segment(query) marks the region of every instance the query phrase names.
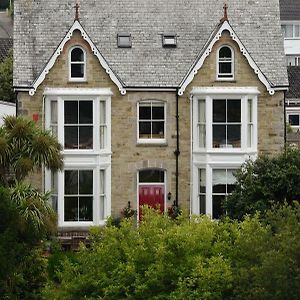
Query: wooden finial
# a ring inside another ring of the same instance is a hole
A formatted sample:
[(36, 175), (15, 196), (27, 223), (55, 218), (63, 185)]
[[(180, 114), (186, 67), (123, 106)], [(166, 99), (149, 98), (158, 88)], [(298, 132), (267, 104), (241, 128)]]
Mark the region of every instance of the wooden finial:
[(228, 21), (228, 15), (227, 14), (228, 6), (226, 2), (224, 2), (223, 11), (224, 9), (224, 15), (222, 19), (220, 21), (222, 24), (224, 21)]
[(76, 4), (74, 8), (75, 8), (75, 20), (77, 20), (78, 22), (79, 18), (79, 6), (80, 8), (78, 1), (76, 1)]

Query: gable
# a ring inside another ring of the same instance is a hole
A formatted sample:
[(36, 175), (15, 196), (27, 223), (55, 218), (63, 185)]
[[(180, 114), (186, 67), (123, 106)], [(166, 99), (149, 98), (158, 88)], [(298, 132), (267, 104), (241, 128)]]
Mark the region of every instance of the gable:
[(183, 95), (186, 88), (193, 80), (199, 69), (203, 66), (205, 59), (209, 56), (211, 52), (213, 47), (220, 38), (224, 31), (228, 31), (232, 40), (236, 42), (239, 48), (240, 52), (244, 55), (247, 60), (249, 65), (253, 70), (259, 79), (265, 86), (270, 95), (272, 95), (275, 93), (275, 89), (262, 72), (245, 47), (231, 26), (228, 21), (224, 21), (212, 34), (210, 38), (207, 42), (202, 52), (196, 60), (192, 66), (179, 86), (180, 88), (178, 92), (179, 95)]
[(126, 94), (126, 90), (123, 87), (122, 83), (109, 66), (104, 58), (85, 31), (79, 22), (76, 19), (74, 23), (63, 39), (39, 75), (34, 82), (32, 86), (29, 91), (29, 93), (32, 97), (34, 95), (38, 87), (44, 80), (46, 76), (54, 65), (57, 59), (61, 54), (66, 44), (71, 38), (74, 32), (77, 30), (81, 33), (82, 38), (88, 43), (92, 52), (98, 59), (100, 64), (105, 70), (111, 79), (117, 86), (122, 95)]

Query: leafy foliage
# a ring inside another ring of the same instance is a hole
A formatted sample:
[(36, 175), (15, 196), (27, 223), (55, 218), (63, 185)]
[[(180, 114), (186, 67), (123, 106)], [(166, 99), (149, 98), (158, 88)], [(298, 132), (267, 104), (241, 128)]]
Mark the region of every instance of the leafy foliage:
[(298, 299), (300, 284), (300, 248), (299, 233), (300, 209), (298, 204), (295, 208), (289, 207), (278, 208), (268, 213), (263, 222), (258, 216), (248, 217), (242, 222), (227, 220), (215, 222), (206, 217), (195, 217), (190, 220), (185, 216), (179, 216), (175, 223), (169, 218), (149, 210), (143, 211), (143, 220), (137, 229), (130, 220), (123, 220), (120, 227), (93, 228), (91, 232), (92, 248), (83, 248), (70, 259), (65, 259), (60, 267), (56, 277), (59, 281), (49, 282), (43, 293), (44, 299), (186, 299), (253, 299), (257, 300)]
[(61, 169), (63, 163), (61, 151), (61, 145), (57, 142), (56, 138), (52, 136), (50, 132), (42, 130), (34, 122), (21, 117), (7, 116), (4, 120), (4, 125), (0, 129), (0, 182), (5, 185), (7, 185), (11, 182), (23, 180), (26, 176), (36, 168), (39, 168), (43, 165), (54, 170)]
[(16, 97), (13, 88), (13, 52), (11, 49), (8, 53), (7, 57), (1, 62), (0, 63), (0, 100), (3, 101), (15, 102)]
[(228, 215), (233, 218), (242, 219), (245, 214), (254, 214), (258, 211), (263, 212), (271, 208), (274, 203), (284, 204), (286, 201), (289, 205), (295, 200), (300, 200), (300, 150), (296, 149), (288, 149), (275, 157), (261, 156), (254, 161), (248, 160), (236, 174), (237, 182), (236, 187), (232, 194), (228, 196), (224, 205)]

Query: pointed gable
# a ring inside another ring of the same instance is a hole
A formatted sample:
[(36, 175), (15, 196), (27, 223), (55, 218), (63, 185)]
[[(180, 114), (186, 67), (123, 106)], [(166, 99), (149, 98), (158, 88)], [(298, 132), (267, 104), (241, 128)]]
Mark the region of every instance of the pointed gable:
[(126, 94), (126, 90), (124, 89), (124, 85), (121, 81), (109, 66), (105, 59), (96, 46), (90, 38), (78, 20), (75, 20), (73, 24), (50, 58), (47, 63), (33, 83), (31, 89), (30, 87), (29, 93), (31, 96), (34, 95), (38, 87), (44, 80), (46, 76), (54, 65), (57, 59), (60, 55), (65, 45), (71, 38), (75, 30), (79, 30), (83, 39), (88, 43), (93, 53), (98, 59), (101, 66), (105, 69), (106, 73), (110, 76), (111, 80), (115, 83), (122, 95)]

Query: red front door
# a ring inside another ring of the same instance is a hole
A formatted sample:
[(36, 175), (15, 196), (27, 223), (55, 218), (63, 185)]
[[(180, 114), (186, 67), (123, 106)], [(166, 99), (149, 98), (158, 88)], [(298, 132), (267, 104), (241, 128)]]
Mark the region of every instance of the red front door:
[(140, 185), (139, 188), (139, 216), (141, 216), (141, 206), (146, 205), (153, 208), (159, 208), (161, 212), (164, 212), (164, 186), (162, 185), (150, 185), (144, 184), (146, 185)]

